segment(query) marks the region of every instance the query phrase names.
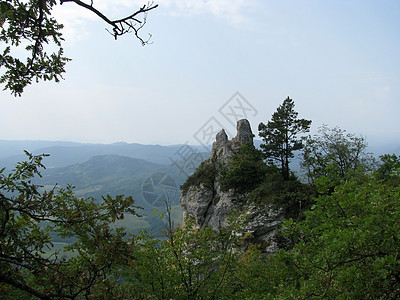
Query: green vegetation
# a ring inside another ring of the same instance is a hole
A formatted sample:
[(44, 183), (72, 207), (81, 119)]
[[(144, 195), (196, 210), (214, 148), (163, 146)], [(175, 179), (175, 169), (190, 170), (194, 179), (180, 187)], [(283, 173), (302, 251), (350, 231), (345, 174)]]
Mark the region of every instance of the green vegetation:
[(363, 137), (358, 137), (339, 128), (330, 129), (326, 126), (322, 126), (319, 130), (319, 134), (314, 136), (305, 138), (305, 144), (303, 154), (302, 166), (310, 183), (317, 184), (322, 181), (330, 181), (330, 189), (338, 184), (341, 180), (352, 176), (356, 173), (365, 173), (372, 169), (374, 163), (374, 159), (372, 155), (366, 152), (367, 144)]
[(207, 188), (212, 188), (214, 187), (214, 183), (216, 171), (214, 166), (211, 162), (207, 161), (203, 161), (196, 170), (195, 173), (189, 176), (186, 181), (181, 187), (181, 192), (185, 194), (190, 186), (196, 186), (200, 187), (202, 185)]
[[(281, 239), (281, 251), (274, 255), (264, 256), (254, 245), (240, 246), (245, 237), (235, 238), (234, 242), (229, 244), (232, 250), (218, 248), (218, 244), (226, 245), (227, 239), (226, 233), (235, 228), (239, 228), (238, 224), (218, 236), (207, 228), (202, 231), (187, 227), (177, 229), (173, 241), (167, 240), (156, 246), (153, 238), (140, 240), (140, 267), (130, 273), (135, 284), (134, 290), (156, 299), (184, 299), (188, 298), (203, 299), (347, 299), (397, 299), (400, 294), (400, 226), (398, 220), (400, 216), (400, 185), (394, 186), (389, 178), (379, 179), (380, 173), (376, 171), (362, 176), (355, 176), (340, 183), (331, 195), (322, 195), (315, 198), (311, 208), (303, 212), (303, 217), (296, 222), (291, 218), (284, 223)], [(227, 259), (222, 263), (218, 260), (212, 269), (209, 262), (217, 259)], [(213, 257), (217, 253), (206, 249), (221, 249), (217, 257)], [(397, 172), (392, 169), (390, 173)]]
[[(251, 244), (252, 237), (244, 232), (240, 212), (233, 212), (229, 225), (217, 232), (209, 228), (196, 228), (192, 219), (188, 218), (183, 226), (176, 226), (174, 221), (180, 212), (170, 206), (166, 207), (166, 212), (138, 218), (132, 197), (106, 195), (100, 203), (91, 197), (79, 198), (75, 196), (71, 187), (53, 188), (46, 192), (33, 183), (33, 175), (40, 175), (44, 155), (35, 156), (28, 154), (28, 161), (19, 163), (14, 171), (6, 175), (3, 168), (0, 172), (0, 290), (3, 299), (318, 299), (399, 299), (400, 293), (400, 156), (383, 154), (378, 165), (367, 152), (365, 140), (337, 128), (331, 129), (323, 127), (317, 136), (305, 138), (302, 166), (309, 179), (308, 183), (302, 182), (291, 172), (287, 178), (280, 166), (264, 162), (260, 152), (251, 145), (244, 145), (234, 157), (229, 168), (223, 172), (226, 187), (240, 193), (245, 204), (283, 208), (286, 218), (276, 238), (280, 251), (272, 255), (265, 255), (259, 245)], [(192, 185), (213, 188), (216, 172), (214, 165), (206, 160), (182, 187), (183, 193)], [(112, 157), (102, 157), (118, 168), (133, 161)], [(162, 238), (156, 235), (153, 223), (156, 218), (165, 226)], [(85, 175), (80, 180), (88, 179), (92, 169), (87, 166)], [(101, 177), (92, 176), (99, 186)], [(105, 171), (96, 167), (93, 173)], [(138, 234), (139, 228), (148, 230)], [(144, 163), (139, 168), (150, 167)], [(107, 180), (114, 180), (111, 173)]]
[[(117, 271), (119, 265), (132, 264), (131, 244), (133, 240), (127, 239), (123, 227), (112, 230), (110, 226), (117, 220), (122, 219), (125, 213), (136, 214), (132, 197), (115, 196), (106, 195), (101, 203), (96, 203), (93, 198), (78, 198), (74, 196), (71, 187), (56, 189), (41, 193), (38, 186), (32, 183), (32, 179), (35, 175), (40, 176), (40, 168), (44, 167), (41, 161), (45, 155), (35, 156), (28, 153), (28, 161), (20, 163), (16, 166), (15, 170), (6, 176), (3, 168), (0, 172), (0, 281), (4, 298), (15, 299), (16, 290), (22, 292), (17, 299), (26, 299), (28, 294), (43, 299), (73, 299), (90, 295), (96, 298), (107, 291), (108, 295), (118, 294), (120, 288), (117, 283), (120, 278)], [(57, 233), (60, 238), (73, 240), (74, 241), (63, 249), (74, 254), (68, 258), (61, 252), (56, 251), (49, 255), (48, 251), (55, 246), (52, 242), (51, 233)], [(40, 225), (45, 222), (45, 226)]]
[(298, 113), (294, 109), (294, 101), (288, 97), (287, 97), (282, 104), (278, 107), (276, 112), (272, 116), (271, 120), (265, 125), (263, 122), (258, 125), (259, 135), (265, 144), (261, 144), (265, 159), (270, 163), (277, 162), (284, 180), (288, 180), (290, 176), (290, 171), (289, 167), (290, 159), (294, 157), (294, 151), (301, 150), (303, 147), (302, 141), (298, 136), (299, 134), (308, 132), (311, 124), (311, 120), (301, 119), (297, 119)]
[(397, 299), (400, 294), (400, 263), (399, 259), (400, 249), (399, 245), (400, 229), (398, 220), (400, 216), (400, 189), (399, 184), (395, 187), (377, 179), (373, 173), (366, 178), (361, 179), (357, 177), (343, 182), (336, 187), (332, 195), (325, 195), (317, 198), (311, 210), (305, 213), (305, 219), (297, 224), (290, 220), (285, 223), (286, 236), (295, 241), (295, 246), (289, 251), (282, 251), (271, 260), (271, 265), (280, 266), (276, 270), (277, 280), (286, 280), (285, 288), (279, 287), (276, 292), (284, 298), (299, 298), (304, 299), (316, 297), (330, 299)]
[[(185, 178), (183, 175), (179, 175), (177, 168), (160, 164), (152, 163), (144, 160), (128, 157), (116, 155), (103, 155), (93, 157), (85, 162), (61, 168), (52, 168), (43, 172), (43, 177), (36, 183), (49, 187), (57, 183), (61, 185), (68, 183), (74, 186), (75, 193), (83, 197), (92, 196), (101, 200), (101, 196), (108, 193), (112, 195), (123, 194), (135, 195), (135, 200), (138, 206), (145, 206), (146, 204), (141, 194), (142, 184), (150, 175), (157, 173), (166, 173), (171, 174), (176, 182), (177, 190), (179, 184), (184, 182)], [(176, 205), (178, 201), (178, 194), (173, 200)]]
[(292, 177), (288, 180), (283, 180), (280, 173), (277, 171), (274, 173), (270, 173), (263, 182), (254, 189), (249, 194), (247, 199), (248, 203), (253, 203), (257, 205), (273, 205), (277, 208), (283, 208), (287, 217), (299, 218), (302, 217), (302, 212), (310, 207), (312, 200), (315, 195), (315, 190), (312, 186), (302, 183), (296, 178)]
[[(0, 67), (3, 71), (0, 77), (0, 83), (5, 85), (3, 90), (8, 90), (15, 96), (21, 96), (25, 87), (35, 81), (52, 81), (59, 82), (65, 72), (65, 65), (70, 59), (64, 56), (62, 44), (64, 40), (61, 31), (63, 27), (52, 15), (52, 8), (58, 4), (56, 0), (23, 1), (17, 0), (5, 0), (0, 2), (0, 40), (4, 46), (0, 55)], [(115, 39), (119, 36), (134, 30), (136, 36), (144, 46), (148, 42), (142, 39), (139, 34), (139, 30), (143, 27), (144, 23), (138, 19), (145, 17), (148, 11), (154, 9), (158, 6), (151, 3), (142, 6), (138, 11), (123, 19), (112, 21), (102, 14), (93, 4), (89, 5), (81, 1), (75, 0), (61, 0), (60, 5), (66, 2), (72, 2), (92, 12), (110, 25)]]
[(238, 221), (233, 221), (229, 227), (217, 233), (210, 228), (194, 229), (192, 220), (188, 219), (184, 227), (174, 229), (170, 224), (169, 229), (165, 231), (166, 239), (159, 241), (148, 235), (144, 234), (136, 237), (136, 246), (133, 253), (137, 260), (134, 267), (126, 270), (126, 277), (133, 294), (139, 299), (208, 299), (227, 298), (237, 287), (231, 284), (230, 279), (238, 265), (240, 237), (235, 232), (238, 228)]
[[(78, 198), (71, 186), (52, 188), (55, 182), (47, 183), (48, 191), (42, 190), (33, 177), (41, 175), (43, 155), (28, 155), (28, 160), (17, 164), (16, 169), (6, 175), (4, 168), (0, 170), (0, 296), (4, 299), (400, 299), (400, 157), (384, 154), (378, 167), (366, 150), (365, 140), (340, 129), (323, 127), (318, 135), (301, 140), (297, 135), (308, 132), (311, 121), (297, 118), (292, 99), (286, 98), (267, 124), (260, 123), (259, 130), (264, 142), (261, 146), (267, 165), (263, 162), (258, 151), (245, 144), (225, 173), (226, 187), (248, 195), (246, 201), (259, 205), (273, 205), (284, 208), (287, 217), (277, 238), (281, 251), (268, 257), (255, 245), (249, 244), (250, 237), (241, 230), (243, 222), (234, 211), (229, 226), (216, 232), (209, 228), (196, 228), (192, 220), (187, 219), (185, 226), (175, 227), (171, 207), (167, 207), (166, 215), (160, 214), (166, 226), (163, 239), (155, 238), (153, 232), (131, 235), (120, 224), (135, 224), (154, 231), (153, 221), (149, 215), (138, 221), (133, 198), (116, 194), (130, 186), (125, 177), (110, 173), (106, 163), (94, 166), (86, 165), (84, 172), (77, 167), (64, 175), (81, 188), (80, 193), (105, 192), (102, 188), (112, 181), (119, 187), (113, 196)], [(60, 81), (69, 60), (63, 55), (61, 25), (50, 15), (56, 0), (23, 1), (0, 0), (0, 40), (5, 46), (0, 54), (1, 84), (14, 95), (20, 95), (32, 81), (49, 80)], [(137, 18), (158, 6), (150, 2), (128, 18), (111, 21), (93, 6), (74, 0), (61, 0), (60, 4), (73, 2), (95, 13), (112, 26), (114, 38), (130, 31), (144, 44), (137, 32), (143, 25)], [(192, 185), (213, 188), (216, 170), (212, 164), (204, 162), (182, 187), (183, 193)], [(304, 149), (302, 166), (309, 180), (308, 184), (302, 183), (290, 172), (289, 163), (295, 152)], [(108, 163), (121, 170), (132, 161), (115, 157), (107, 157)], [(153, 168), (143, 162), (139, 169)], [(130, 225), (131, 232), (138, 228)]]
[(264, 181), (267, 171), (267, 167), (263, 161), (261, 151), (257, 150), (252, 144), (243, 144), (239, 152), (233, 156), (229, 168), (226, 172), (223, 179), (223, 188), (226, 190), (233, 188), (239, 193), (248, 193)]
[(400, 158), (393, 154), (392, 155), (386, 154), (387, 155), (382, 155), (380, 158), (382, 162), (382, 163), (377, 170), (377, 178), (381, 180), (384, 180), (387, 184), (391, 185), (396, 186), (400, 185)]
[[(157, 217), (153, 215), (153, 210), (155, 206), (148, 202), (149, 198), (143, 195), (144, 183), (148, 182), (149, 176), (162, 175), (169, 174), (172, 181), (169, 183), (172, 188), (169, 200), (171, 205), (180, 209), (179, 200), (179, 185), (183, 183), (185, 178), (176, 167), (153, 163), (139, 159), (116, 155), (103, 155), (96, 156), (82, 163), (72, 165), (67, 167), (46, 169), (42, 173), (42, 178), (35, 179), (34, 182), (41, 186), (40, 191), (51, 190), (56, 182), (58, 187), (66, 187), (68, 183), (74, 186), (74, 195), (82, 198), (92, 197), (98, 201), (102, 201), (102, 196), (106, 194), (113, 196), (124, 194), (125, 195), (131, 195), (135, 200), (135, 205), (143, 208), (138, 212), (142, 217), (140, 218), (127, 214), (124, 220), (118, 221), (119, 225), (127, 228), (127, 233), (132, 234), (139, 234), (142, 229), (146, 229), (150, 233), (155, 236), (160, 238), (164, 235), (160, 231), (165, 228), (165, 224)], [(160, 186), (160, 190), (155, 190), (153, 194), (159, 197), (165, 190), (165, 186)], [(156, 208), (160, 210), (164, 210), (164, 202), (161, 207)], [(182, 220), (176, 216), (175, 220), (178, 223)]]

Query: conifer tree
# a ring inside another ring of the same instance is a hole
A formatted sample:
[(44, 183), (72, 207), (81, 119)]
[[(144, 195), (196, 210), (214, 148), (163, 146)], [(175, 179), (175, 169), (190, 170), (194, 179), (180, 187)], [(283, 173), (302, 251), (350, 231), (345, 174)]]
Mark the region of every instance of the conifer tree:
[(280, 168), (284, 180), (288, 180), (290, 172), (289, 167), (290, 159), (294, 157), (294, 151), (303, 149), (303, 145), (301, 139), (297, 136), (302, 133), (308, 132), (312, 121), (304, 119), (298, 119), (298, 112), (294, 111), (294, 101), (288, 97), (287, 97), (272, 116), (271, 120), (265, 125), (264, 123), (260, 123), (258, 128), (260, 136), (264, 142), (261, 146), (265, 158), (271, 163), (277, 163)]

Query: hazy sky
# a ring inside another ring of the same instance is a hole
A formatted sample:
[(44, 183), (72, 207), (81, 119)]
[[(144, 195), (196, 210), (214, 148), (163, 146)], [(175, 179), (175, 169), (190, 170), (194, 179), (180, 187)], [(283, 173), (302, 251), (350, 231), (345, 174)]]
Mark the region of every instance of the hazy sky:
[[(73, 59), (67, 66), (65, 80), (60, 83), (42, 83), (29, 86), (21, 98), (14, 98), (7, 92), (0, 92), (0, 139), (31, 139), (110, 143), (120, 141), (150, 144), (205, 143), (212, 134), (223, 126), (229, 132), (235, 133), (233, 124), (236, 118), (248, 117), (255, 134), (259, 122), (267, 122), (278, 106), (289, 96), (294, 100), (300, 118), (312, 119), (313, 132), (323, 123), (331, 127), (338, 126), (351, 132), (364, 135), (367, 139), (384, 138), (397, 139), (400, 135), (400, 1), (334, 0), (329, 1), (203, 0), (158, 0), (159, 7), (148, 15), (148, 23), (142, 33), (152, 33), (154, 44), (142, 47), (132, 34), (124, 36), (116, 41), (106, 32), (107, 25), (93, 15), (70, 2), (58, 7), (54, 15), (65, 24), (65, 54)], [(117, 0), (94, 0), (94, 4), (110, 16), (121, 17), (136, 9), (143, 1)]]

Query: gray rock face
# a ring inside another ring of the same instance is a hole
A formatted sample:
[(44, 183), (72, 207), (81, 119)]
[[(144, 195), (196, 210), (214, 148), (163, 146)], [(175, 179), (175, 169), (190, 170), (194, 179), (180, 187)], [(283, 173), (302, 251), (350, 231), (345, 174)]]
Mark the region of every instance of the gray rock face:
[(192, 185), (185, 194), (185, 196), (180, 198), (181, 206), (184, 208), (183, 213), (183, 219), (185, 219), (190, 215), (195, 218), (196, 223), (199, 227), (203, 225), (209, 209), (210, 204), (212, 203), (213, 197), (213, 191), (202, 185), (198, 187)]
[(231, 145), (233, 152), (239, 152), (241, 145), (248, 143), (254, 144), (253, 143), (253, 138), (254, 136), (251, 130), (250, 124), (247, 119), (242, 119), (237, 122), (237, 135), (231, 141)]
[(228, 168), (233, 155), (238, 152), (243, 144), (248, 143), (253, 144), (253, 134), (248, 120), (243, 119), (237, 122), (237, 136), (230, 140), (223, 129), (216, 135), (216, 140), (213, 144), (211, 157), (202, 162), (205, 170), (213, 170), (211, 185), (206, 186), (201, 183), (192, 185), (181, 193), (180, 203), (183, 208), (184, 219), (189, 216), (193, 217), (197, 226), (202, 227), (210, 226), (216, 230), (227, 225), (232, 210), (238, 210), (246, 216), (246, 223), (244, 227), (245, 231), (252, 234), (255, 240), (263, 243), (266, 252), (277, 252), (277, 247), (273, 240), (277, 230), (283, 219), (284, 214), (282, 209), (277, 209), (271, 206), (265, 205), (262, 207), (257, 207), (253, 205), (239, 205), (245, 202), (246, 195), (237, 195), (234, 190), (222, 191), (221, 186), (221, 170)]
[(237, 122), (237, 135), (232, 140), (228, 140), (228, 138), (223, 128), (216, 136), (216, 141), (213, 143), (211, 159), (213, 163), (226, 166), (229, 162), (233, 154), (238, 153), (240, 149), (241, 145), (248, 143), (253, 144), (253, 138), (254, 136), (251, 130), (250, 124), (248, 120), (242, 119)]

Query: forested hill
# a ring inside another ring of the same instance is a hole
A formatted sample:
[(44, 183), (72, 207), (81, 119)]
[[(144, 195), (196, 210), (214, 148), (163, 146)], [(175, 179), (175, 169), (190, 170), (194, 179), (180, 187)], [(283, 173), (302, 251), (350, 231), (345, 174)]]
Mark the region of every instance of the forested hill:
[[(100, 144), (80, 143), (60, 141), (28, 141), (18, 140), (14, 141), (6, 140), (0, 140), (0, 158), (1, 166), (9, 168), (14, 166), (16, 162), (24, 160), (26, 157), (22, 151), (26, 150), (35, 154), (47, 153), (51, 156), (46, 158), (46, 168), (59, 167), (63, 167), (89, 160), (92, 156), (105, 155), (110, 154), (124, 156), (146, 160), (150, 162), (169, 165), (176, 154), (181, 149), (182, 144), (166, 146), (158, 145), (147, 145), (135, 143), (124, 143), (124, 142), (109, 144)], [(397, 140), (375, 143), (369, 140), (369, 150), (377, 155), (388, 153), (400, 154), (400, 145)], [(197, 146), (189, 145), (194, 150), (203, 153), (203, 156), (207, 157), (206, 149), (201, 146)], [(262, 141), (254, 140), (255, 145), (257, 149)], [(210, 144), (209, 149), (212, 149)]]
[[(161, 210), (165, 208), (166, 196), (173, 206), (179, 207), (179, 188), (202, 160), (210, 155), (203, 146), (178, 145), (164, 146), (121, 143), (107, 144), (88, 144), (69, 142), (35, 141), (0, 141), (0, 166), (6, 168), (5, 173), (9, 172), (15, 168), (17, 162), (26, 161), (25, 150), (36, 155), (45, 153), (51, 155), (44, 158), (42, 162), (47, 169), (42, 171), (43, 178), (37, 179), (37, 183), (43, 186), (45, 190), (51, 190), (54, 186), (65, 187), (69, 184), (73, 186), (75, 195), (79, 197), (93, 197), (98, 201), (107, 194), (133, 196), (136, 205), (146, 209), (141, 211), (141, 215), (151, 215), (154, 209)], [(184, 163), (188, 162), (186, 157), (192, 153), (198, 153), (200, 158), (190, 162), (189, 168), (185, 168), (183, 173), (181, 168)]]
[[(152, 181), (155, 185), (159, 183), (170, 188), (175, 191), (171, 198), (172, 204), (176, 206), (179, 202), (179, 186), (185, 181), (186, 177), (178, 172), (175, 167), (150, 162), (145, 160), (116, 155), (103, 155), (93, 157), (84, 162), (65, 167), (47, 169), (43, 173), (43, 177), (37, 181), (47, 190), (51, 189), (55, 184), (63, 187), (70, 183), (75, 187), (74, 191), (77, 196), (83, 197), (87, 197), (91, 196), (98, 199), (107, 194), (114, 196), (122, 194), (127, 195), (133, 195), (136, 205), (152, 209), (160, 205), (154, 202), (146, 194), (147, 182)], [(164, 182), (156, 182), (157, 176), (160, 177), (160, 181), (164, 178)], [(157, 191), (153, 189), (153, 196), (156, 197)]]
[[(146, 160), (150, 162), (167, 165), (170, 165), (175, 158), (177, 152), (181, 149), (182, 145), (160, 146), (162, 145), (146, 145), (133, 143), (93, 144), (66, 142), (38, 141), (0, 141), (0, 160), (2, 167), (13, 168), (16, 162), (24, 160), (26, 157), (23, 152), (25, 150), (34, 154), (41, 154), (46, 153), (51, 155), (45, 159), (45, 164), (47, 168), (62, 167), (84, 162), (94, 156), (103, 155), (117, 155)], [(189, 146), (195, 151), (201, 152), (206, 151), (202, 146)]]

